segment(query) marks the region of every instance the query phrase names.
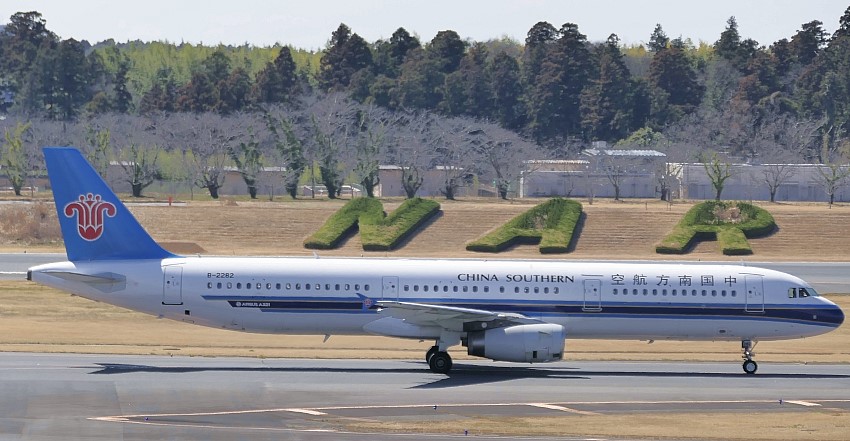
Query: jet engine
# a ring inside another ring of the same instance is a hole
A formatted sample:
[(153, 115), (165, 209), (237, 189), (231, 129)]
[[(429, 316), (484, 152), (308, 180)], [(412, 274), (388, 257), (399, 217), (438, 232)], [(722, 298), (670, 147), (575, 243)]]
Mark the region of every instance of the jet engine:
[(468, 350), (467, 354), (499, 361), (524, 362), (548, 362), (561, 360), (563, 355), (566, 333), (563, 326), (555, 324), (527, 324), (481, 330), (469, 332), (464, 343)]

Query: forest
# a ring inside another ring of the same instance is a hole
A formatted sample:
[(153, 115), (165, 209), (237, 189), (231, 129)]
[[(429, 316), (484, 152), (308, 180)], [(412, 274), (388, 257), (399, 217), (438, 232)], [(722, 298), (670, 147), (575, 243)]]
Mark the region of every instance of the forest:
[(425, 42), (401, 27), (388, 39), (368, 42), (343, 23), (330, 34), (325, 50), (315, 53), (291, 47), (209, 46), (163, 42), (89, 42), (56, 36), (38, 11), (15, 13), (0, 33), (0, 113), (5, 134), (0, 159), (8, 173), (17, 168), (22, 176), (38, 172), (36, 145), (73, 142), (99, 161), (119, 160), (136, 165), (127, 174), (138, 194), (149, 179), (175, 173), (212, 193), (217, 176), (209, 177), (210, 163), (239, 167), (250, 186), (251, 167), (282, 166), (296, 183), (306, 170), (315, 171), (330, 190), (351, 179), (368, 189), (374, 186), (377, 163), (401, 165), (414, 194), (420, 170), (440, 166), (447, 171), (446, 197), (474, 174), (492, 183), (504, 198), (526, 159), (570, 158), (594, 141), (606, 141), (617, 148), (652, 148), (666, 153), (673, 162), (695, 161), (722, 156), (738, 162), (804, 162), (831, 165), (844, 180), (850, 173), (850, 6), (829, 35), (818, 20), (803, 23), (795, 34), (768, 44), (743, 37), (733, 16), (713, 44), (667, 37), (661, 24), (647, 31), (648, 44), (624, 46), (613, 33), (604, 42), (589, 42), (576, 23), (534, 23), (523, 43), (506, 39), (475, 42), (446, 29)]

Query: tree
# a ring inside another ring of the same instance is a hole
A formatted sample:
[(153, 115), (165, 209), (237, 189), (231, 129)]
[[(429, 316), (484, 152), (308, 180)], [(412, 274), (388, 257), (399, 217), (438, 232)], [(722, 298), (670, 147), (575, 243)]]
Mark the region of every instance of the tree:
[(200, 113), (212, 111), (216, 109), (220, 106), (220, 91), (209, 75), (200, 70), (193, 73), (191, 80), (177, 91), (177, 96), (175, 109), (180, 111)]
[(522, 100), (521, 70), (517, 59), (504, 52), (499, 52), (488, 66), (487, 75), (491, 81), (492, 93), (492, 115), (503, 127), (517, 131), (523, 126), (525, 110)]
[(581, 134), (581, 118), (580, 105), (581, 93), (589, 82), (593, 71), (591, 56), (585, 35), (578, 32), (578, 26), (572, 23), (565, 23), (559, 31), (560, 37), (555, 44), (550, 47), (546, 54), (540, 72), (532, 89), (529, 110), (530, 130), (537, 140), (561, 136), (561, 137)]
[(715, 200), (719, 201), (726, 181), (732, 176), (734, 171), (731, 164), (728, 160), (721, 158), (717, 153), (713, 153), (709, 156), (702, 154), (701, 161), (708, 177), (711, 182), (712, 186), (715, 190)]
[(536, 144), (521, 137), (515, 133), (491, 123), (477, 123), (477, 129), (471, 132), (471, 145), (476, 157), (480, 179), (493, 182), (500, 198), (505, 199), (518, 188), (520, 176), (525, 172), (525, 161), (531, 158), (539, 158), (542, 153)]
[(123, 173), (123, 179), (130, 185), (132, 197), (142, 197), (144, 189), (151, 185), (159, 175), (159, 171), (157, 163), (161, 149), (160, 140), (157, 132), (159, 121), (152, 118), (127, 115), (107, 114), (99, 117), (93, 122), (99, 126), (109, 130), (111, 145), (113, 150), (111, 156), (115, 158)]
[(650, 84), (653, 89), (653, 99), (661, 101), (654, 106), (657, 113), (667, 105), (672, 106), (672, 112), (666, 112), (669, 116), (658, 123), (662, 126), (668, 124), (682, 115), (690, 113), (700, 103), (703, 92), (702, 86), (698, 83), (695, 72), (683, 49), (683, 42), (674, 40), (669, 47), (655, 54), (650, 65)]
[(392, 35), (388, 41), (378, 41), (376, 44), (375, 57), (375, 69), (377, 74), (385, 76), (389, 78), (396, 78), (400, 72), (400, 67), (410, 51), (421, 47), (421, 43), (417, 37), (411, 35), (408, 31), (403, 28), (398, 28)]
[(457, 70), (464, 56), (467, 45), (454, 30), (444, 30), (438, 32), (435, 37), (431, 40), (426, 48), (428, 55), (438, 63), (439, 69), (443, 74), (448, 74)]
[(831, 162), (826, 164), (821, 165), (817, 168), (818, 174), (818, 178), (828, 197), (828, 203), (831, 208), (834, 203), (835, 193), (844, 184), (850, 175), (850, 165), (843, 162)]
[(24, 137), (27, 132), (31, 129), (31, 123), (17, 123), (13, 130), (6, 129), (4, 135), (6, 142), (3, 151), (3, 169), (11, 185), (16, 196), (20, 196), (23, 185), (27, 176), (29, 163), (25, 146)]
[(823, 23), (817, 20), (803, 24), (801, 29), (792, 37), (790, 44), (790, 48), (793, 55), (797, 62), (803, 65), (807, 65), (813, 62), (820, 53), (822, 49), (828, 41), (828, 35), (822, 27)]
[(228, 152), (242, 178), (248, 188), (250, 199), (257, 199), (258, 186), (257, 182), (263, 169), (262, 160), (262, 154), (260, 150), (260, 146), (254, 134), (252, 127), (247, 128), (248, 137), (247, 141), (242, 141), (237, 144), (237, 147), (231, 146), (228, 147)]
[(654, 54), (662, 50), (666, 49), (670, 41), (666, 34), (663, 30), (661, 25), (659, 22), (654, 29), (650, 37), (649, 41), (647, 45), (647, 49)]
[(597, 59), (599, 63), (598, 78), (594, 80), (582, 91), (581, 98), (582, 126), (591, 139), (615, 140), (627, 136), (632, 127), (633, 117), (631, 112), (634, 107), (631, 102), (630, 75), (624, 62), (619, 47), (619, 38), (613, 33), (605, 43), (599, 47)]
[(379, 174), (381, 162), (386, 156), (391, 140), (390, 131), (393, 125), (398, 124), (398, 119), (388, 112), (379, 109), (373, 106), (359, 111), (359, 118), (357, 122), (357, 135), (354, 145), (356, 150), (355, 155), (355, 163), (353, 171), (359, 182), (364, 188), (368, 197), (374, 197), (374, 189), (381, 183)]
[(326, 91), (346, 89), (349, 85), (353, 74), (362, 69), (371, 67), (373, 62), (371, 52), (365, 40), (357, 34), (352, 34), (350, 28), (344, 24), (340, 24), (336, 31), (334, 31), (321, 59), (318, 79), (321, 88)]
[(257, 102), (264, 103), (290, 103), (297, 88), (297, 69), (294, 61), (292, 57), (291, 50), (288, 46), (284, 46), (273, 62), (267, 63), (265, 67), (257, 74), (257, 78), (252, 90), (253, 99)]
[(357, 117), (354, 104), (342, 94), (336, 93), (321, 97), (311, 104), (309, 108), (311, 135), (310, 140), (320, 170), (322, 182), (327, 189), (329, 198), (334, 199), (338, 197), (345, 177), (345, 163), (341, 161), (342, 154), (353, 136), (352, 131), (356, 127)]
[(271, 142), (283, 167), (282, 171), (285, 190), (294, 200), (297, 196), (299, 180), (307, 165), (304, 153), (304, 141), (296, 133), (296, 117), (280, 108), (276, 108), (270, 111), (265, 111), (263, 115), (266, 126), (269, 133)]

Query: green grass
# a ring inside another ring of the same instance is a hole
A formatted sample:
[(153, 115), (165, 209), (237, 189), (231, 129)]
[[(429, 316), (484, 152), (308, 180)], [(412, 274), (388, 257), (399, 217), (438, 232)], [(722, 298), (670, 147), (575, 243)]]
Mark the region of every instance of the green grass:
[(518, 244), (539, 244), (539, 251), (544, 254), (566, 253), (581, 215), (582, 207), (580, 203), (569, 199), (554, 198), (521, 214), (490, 233), (466, 245), (466, 249), (470, 251), (487, 252), (499, 252)]
[[(747, 239), (769, 235), (777, 228), (773, 216), (762, 208), (744, 202), (707, 201), (696, 205), (688, 211), (677, 225), (656, 247), (656, 252), (662, 254), (684, 254), (689, 250), (693, 243), (703, 240), (711, 240), (716, 238), (724, 255), (746, 255), (754, 253)], [(731, 223), (718, 218), (716, 212), (728, 210), (734, 208), (740, 210), (741, 223)]]
[(330, 249), (338, 247), (342, 240), (350, 235), (359, 227), (363, 249), (369, 251), (385, 251), (393, 249), (420, 226), (439, 211), (440, 205), (436, 201), (417, 198), (405, 200), (400, 207), (387, 216), (384, 212), (382, 203), (376, 198), (358, 198), (352, 200), (336, 212), (312, 235), (304, 243), (304, 247), (312, 249)]

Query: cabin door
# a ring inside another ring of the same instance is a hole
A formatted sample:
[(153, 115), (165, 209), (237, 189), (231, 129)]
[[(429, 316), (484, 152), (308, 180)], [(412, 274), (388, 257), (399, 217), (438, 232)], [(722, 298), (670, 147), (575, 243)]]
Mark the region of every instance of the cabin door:
[(746, 304), (745, 308), (747, 312), (758, 313), (764, 312), (764, 303), (763, 276), (750, 275), (745, 277), (746, 293)]
[(392, 276), (385, 276), (382, 280), (382, 299), (384, 300), (397, 301), (399, 292), (398, 285), (399, 282), (398, 277)]
[(165, 305), (183, 305), (182, 294), (182, 266), (165, 266), (164, 271), (163, 291), (162, 304)]
[(584, 291), (583, 311), (597, 312), (602, 310), (601, 303), (601, 280), (597, 279), (586, 279), (583, 281)]

